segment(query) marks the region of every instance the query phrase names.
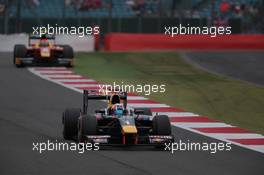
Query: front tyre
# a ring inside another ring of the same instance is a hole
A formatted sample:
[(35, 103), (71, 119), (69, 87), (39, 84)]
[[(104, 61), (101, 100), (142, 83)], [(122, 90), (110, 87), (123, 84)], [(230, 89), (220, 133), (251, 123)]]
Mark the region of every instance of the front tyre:
[(27, 49), (25, 45), (17, 44), (19, 45), (15, 45), (14, 48), (13, 64), (17, 67), (23, 67), (23, 65), (21, 61), (21, 57), (22, 58), (26, 57), (27, 53)]
[(154, 135), (171, 135), (171, 126), (169, 118), (167, 115), (156, 115), (158, 116), (154, 116), (152, 123), (152, 130)]
[(74, 58), (74, 52), (72, 47), (68, 45), (64, 45), (62, 46), (63, 48), (63, 56), (64, 58), (68, 58), (72, 60), (69, 62), (70, 63), (65, 66), (69, 67), (73, 67), (74, 65), (74, 60), (73, 62)]
[(81, 109), (77, 108), (69, 108), (71, 109), (66, 109), (63, 113), (62, 119), (63, 127), (63, 136), (65, 140), (69, 140), (72, 139), (77, 136), (78, 132), (78, 118), (79, 118), (81, 113)]
[(92, 116), (86, 115), (81, 117), (80, 118), (78, 124), (78, 141), (80, 142), (84, 142), (86, 138), (85, 137), (85, 136), (90, 135), (96, 135), (97, 133), (97, 120), (95, 116)]
[[(171, 126), (169, 118), (167, 115), (157, 115), (153, 118), (152, 125), (152, 129), (153, 135), (161, 135), (166, 136), (171, 135)], [(159, 149), (164, 149), (165, 147), (165, 143), (162, 144), (158, 145), (155, 147)]]

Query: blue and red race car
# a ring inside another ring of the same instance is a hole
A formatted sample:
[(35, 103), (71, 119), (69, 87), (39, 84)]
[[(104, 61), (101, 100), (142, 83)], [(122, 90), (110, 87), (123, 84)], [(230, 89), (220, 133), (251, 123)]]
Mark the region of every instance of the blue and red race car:
[[(63, 128), (63, 137), (67, 140), (76, 140), (79, 142), (97, 143), (111, 145), (152, 145), (160, 147), (164, 146), (166, 143), (170, 143), (174, 141), (174, 138), (171, 132), (171, 125), (168, 116), (164, 115), (159, 115), (157, 114), (153, 116), (151, 110), (147, 108), (136, 108), (132, 109), (127, 107), (127, 93), (123, 92), (108, 94), (99, 94), (96, 92), (84, 90), (83, 99), (83, 109), (73, 108), (69, 108), (64, 111), (62, 116)], [(94, 114), (87, 114), (88, 102), (91, 100), (108, 100), (108, 107), (103, 109), (96, 110)]]

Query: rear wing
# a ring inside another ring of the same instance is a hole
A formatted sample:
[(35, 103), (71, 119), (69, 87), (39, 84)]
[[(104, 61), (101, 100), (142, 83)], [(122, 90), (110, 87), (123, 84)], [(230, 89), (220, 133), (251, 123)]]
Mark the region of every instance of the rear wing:
[[(29, 35), (29, 39), (41, 39), (42, 37), (43, 36), (37, 35)], [(45, 34), (45, 38), (52, 40), (55, 40), (55, 35)]]
[(127, 92), (120, 92), (122, 91), (116, 92), (111, 92), (107, 94), (102, 95), (97, 92), (99, 91), (89, 90), (84, 90), (83, 93), (83, 109), (82, 113), (85, 114), (87, 114), (88, 108), (88, 101), (91, 100), (110, 100), (111, 96), (112, 94), (113, 96), (113, 93), (119, 96), (121, 100), (125, 101), (124, 102), (124, 107), (126, 110), (127, 104)]
[[(31, 45), (31, 42), (29, 41), (34, 40), (39, 40), (43, 37), (39, 35), (31, 35), (33, 34), (29, 35), (28, 40), (28, 45)], [(55, 42), (55, 35), (46, 34), (45, 37), (46, 39), (50, 40), (54, 40), (54, 44)]]

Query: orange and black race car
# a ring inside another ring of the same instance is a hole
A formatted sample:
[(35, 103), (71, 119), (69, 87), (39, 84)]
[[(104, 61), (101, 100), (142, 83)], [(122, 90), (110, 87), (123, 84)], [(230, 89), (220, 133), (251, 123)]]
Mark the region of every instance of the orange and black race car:
[(63, 66), (72, 67), (73, 65), (74, 53), (72, 47), (68, 45), (57, 45), (55, 42), (55, 37), (54, 35), (50, 35), (44, 34), (46, 35), (39, 36), (34, 35), (30, 35), (28, 41), (28, 46), (22, 45), (23, 44), (18, 44), (14, 46), (14, 55), (13, 62), (16, 67), (22, 67), (28, 65), (39, 65), (43, 66), (47, 65), (59, 65)]

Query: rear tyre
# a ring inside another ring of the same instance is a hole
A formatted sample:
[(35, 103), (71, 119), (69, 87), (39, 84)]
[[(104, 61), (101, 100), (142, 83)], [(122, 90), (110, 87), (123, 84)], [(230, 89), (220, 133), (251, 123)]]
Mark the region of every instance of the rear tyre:
[(13, 64), (17, 67), (23, 67), (23, 65), (21, 61), (18, 59), (26, 57), (27, 53), (27, 49), (25, 45), (18, 44), (20, 45), (15, 45), (14, 49)]
[(96, 135), (97, 133), (97, 120), (95, 116), (94, 116), (84, 115), (86, 116), (82, 116), (79, 120), (78, 127), (78, 138), (79, 142), (84, 142), (86, 134), (87, 135)]
[(152, 130), (154, 135), (171, 135), (171, 126), (169, 118), (167, 115), (158, 115), (153, 118), (152, 125), (153, 129)]
[(145, 115), (152, 116), (152, 112), (150, 108), (134, 108), (134, 110), (138, 110), (137, 109), (139, 110), (143, 110), (143, 114), (141, 115)]
[(80, 116), (81, 109), (77, 108), (72, 108), (70, 109), (66, 109), (63, 113), (62, 121), (63, 125), (63, 136), (65, 140), (69, 140), (72, 139), (77, 136), (78, 132), (78, 119)]

